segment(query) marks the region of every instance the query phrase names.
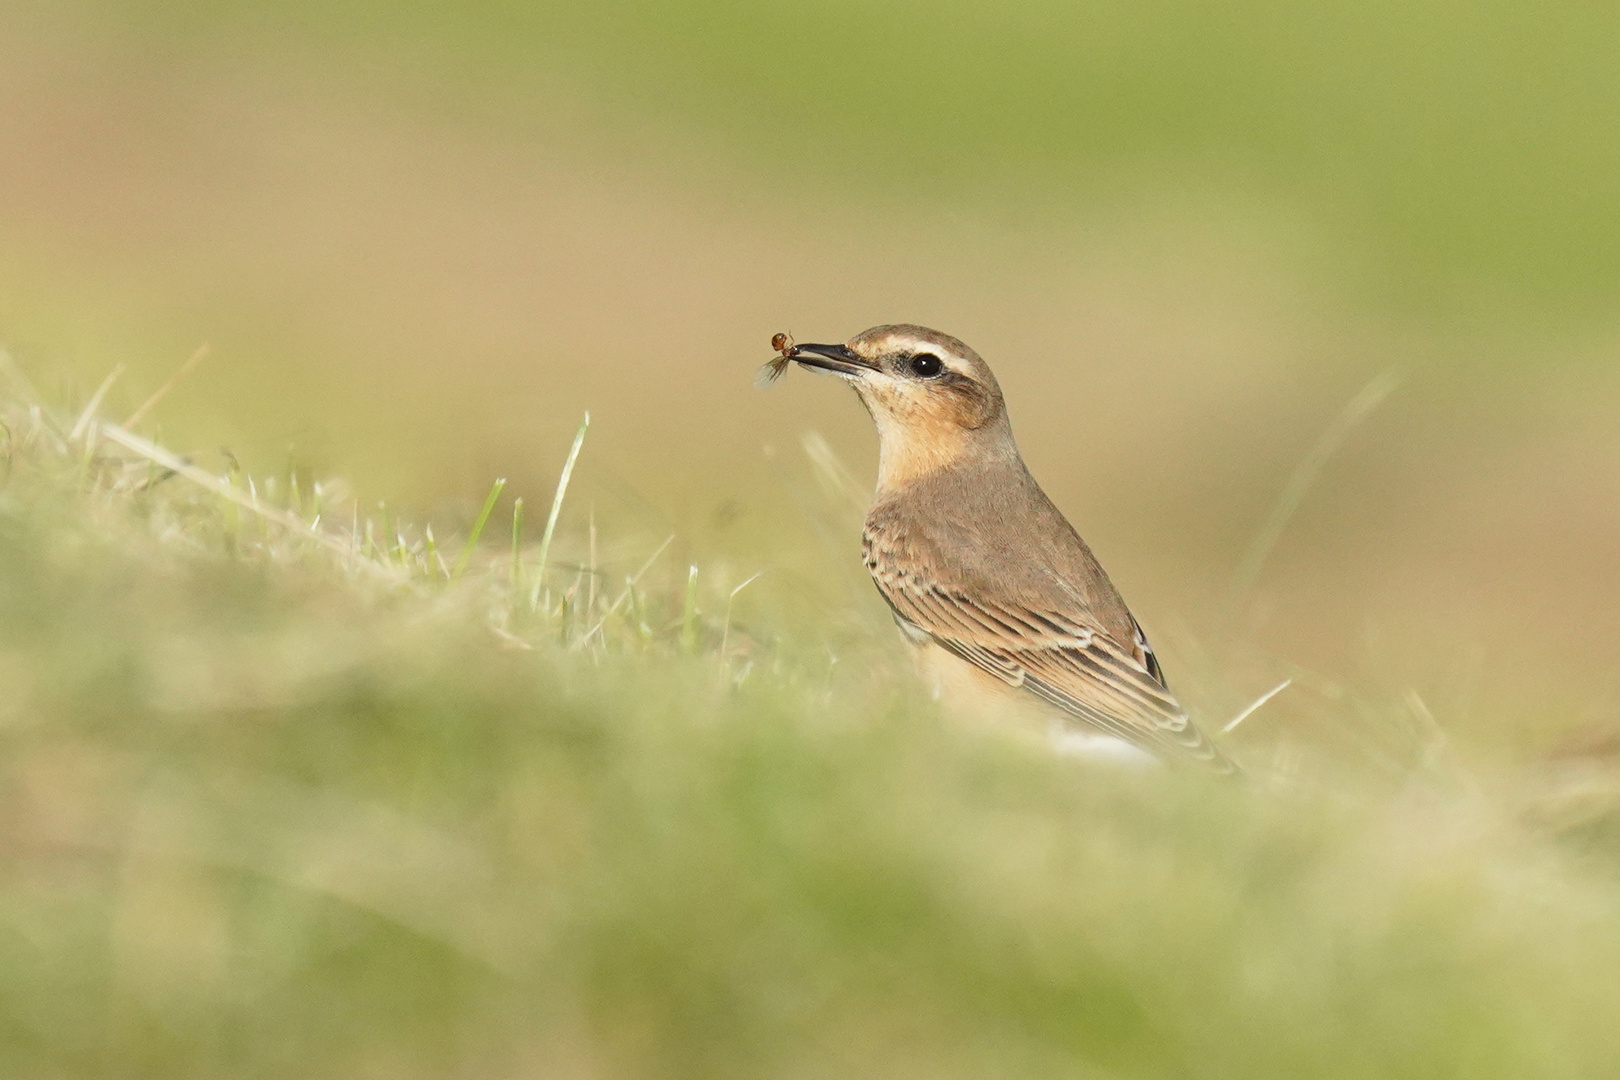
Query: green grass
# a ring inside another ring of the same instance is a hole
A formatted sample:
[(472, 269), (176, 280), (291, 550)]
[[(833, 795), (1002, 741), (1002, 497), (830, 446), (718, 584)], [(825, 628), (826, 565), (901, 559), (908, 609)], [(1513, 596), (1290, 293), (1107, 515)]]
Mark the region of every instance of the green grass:
[(18, 388), (0, 406), (0, 1074), (9, 1077), (1602, 1077), (1620, 1068), (1620, 879), (1602, 796), (1574, 829), (1522, 814), (1530, 773), (1470, 774), (1431, 742), (1428, 763), (1374, 774), (1328, 764), (1285, 786), (1098, 768), (989, 731), (952, 727), (913, 691), (884, 628), (852, 618), (828, 626), (772, 625), (769, 603), (741, 622), (717, 573), (657, 566), (661, 537), (602, 545), (564, 523), (552, 534), (543, 584), (536, 545), (486, 510), (487, 536), (457, 575), (414, 529), (364, 516), (336, 485), (164, 468), (92, 413), (58, 410)]

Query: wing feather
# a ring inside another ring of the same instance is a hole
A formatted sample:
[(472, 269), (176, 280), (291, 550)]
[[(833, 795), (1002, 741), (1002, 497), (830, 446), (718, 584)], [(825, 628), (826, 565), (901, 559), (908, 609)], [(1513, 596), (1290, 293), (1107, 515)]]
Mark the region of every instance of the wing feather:
[(920, 579), (916, 572), (894, 572), (869, 560), (875, 582), (896, 616), (950, 652), (1013, 687), (1022, 687), (1084, 724), (1160, 755), (1186, 755), (1228, 770), (1232, 765), (1188, 718), (1166, 686), (1155, 655), (1133, 618), (1134, 641), (1121, 643), (1096, 626), (1062, 612), (989, 599)]

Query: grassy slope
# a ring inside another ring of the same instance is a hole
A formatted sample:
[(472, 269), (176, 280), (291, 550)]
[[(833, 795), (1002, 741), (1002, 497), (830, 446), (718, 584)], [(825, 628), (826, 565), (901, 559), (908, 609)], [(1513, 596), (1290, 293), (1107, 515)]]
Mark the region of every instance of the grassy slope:
[(772, 628), (736, 628), (720, 661), (722, 596), (703, 595), (692, 619), (678, 588), (629, 598), (589, 646), (578, 640), (609, 603), (547, 593), (532, 615), (502, 556), (447, 584), (422, 545), (334, 554), (153, 468), (104, 440), (62, 438), (74, 421), (12, 396), (0, 414), (0, 776), (0, 1073), (8, 1077), (1185, 1076), (1609, 1076), (1620, 1066), (1620, 892), (1599, 846), (1580, 849), (1518, 823), (1496, 796), (1434, 769), (1392, 786), (1351, 780), (1282, 796), (1182, 775), (1103, 771), (996, 735), (946, 727), (861, 631), (841, 630), (846, 655), (829, 669), (821, 647), (766, 647)]

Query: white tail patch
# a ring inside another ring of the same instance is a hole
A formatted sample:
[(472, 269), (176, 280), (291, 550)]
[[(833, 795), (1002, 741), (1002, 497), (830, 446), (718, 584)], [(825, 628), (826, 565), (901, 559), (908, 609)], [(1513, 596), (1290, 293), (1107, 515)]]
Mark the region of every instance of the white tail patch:
[(1054, 752), (1132, 768), (1163, 767), (1163, 762), (1152, 753), (1126, 740), (1100, 733), (1080, 731), (1063, 722), (1055, 722), (1049, 730), (1049, 742)]

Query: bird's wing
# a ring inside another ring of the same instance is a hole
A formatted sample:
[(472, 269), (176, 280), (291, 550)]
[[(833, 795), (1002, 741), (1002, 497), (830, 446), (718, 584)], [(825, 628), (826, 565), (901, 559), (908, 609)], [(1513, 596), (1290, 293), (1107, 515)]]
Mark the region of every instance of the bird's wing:
[(1013, 687), (1023, 688), (1085, 724), (1158, 754), (1186, 755), (1228, 770), (1232, 766), (1186, 715), (1165, 686), (1157, 662), (1138, 626), (1132, 643), (1120, 643), (1100, 628), (1070, 616), (972, 595), (969, 591), (921, 580), (913, 573), (889, 573), (874, 567), (874, 581), (896, 615), (946, 649)]

